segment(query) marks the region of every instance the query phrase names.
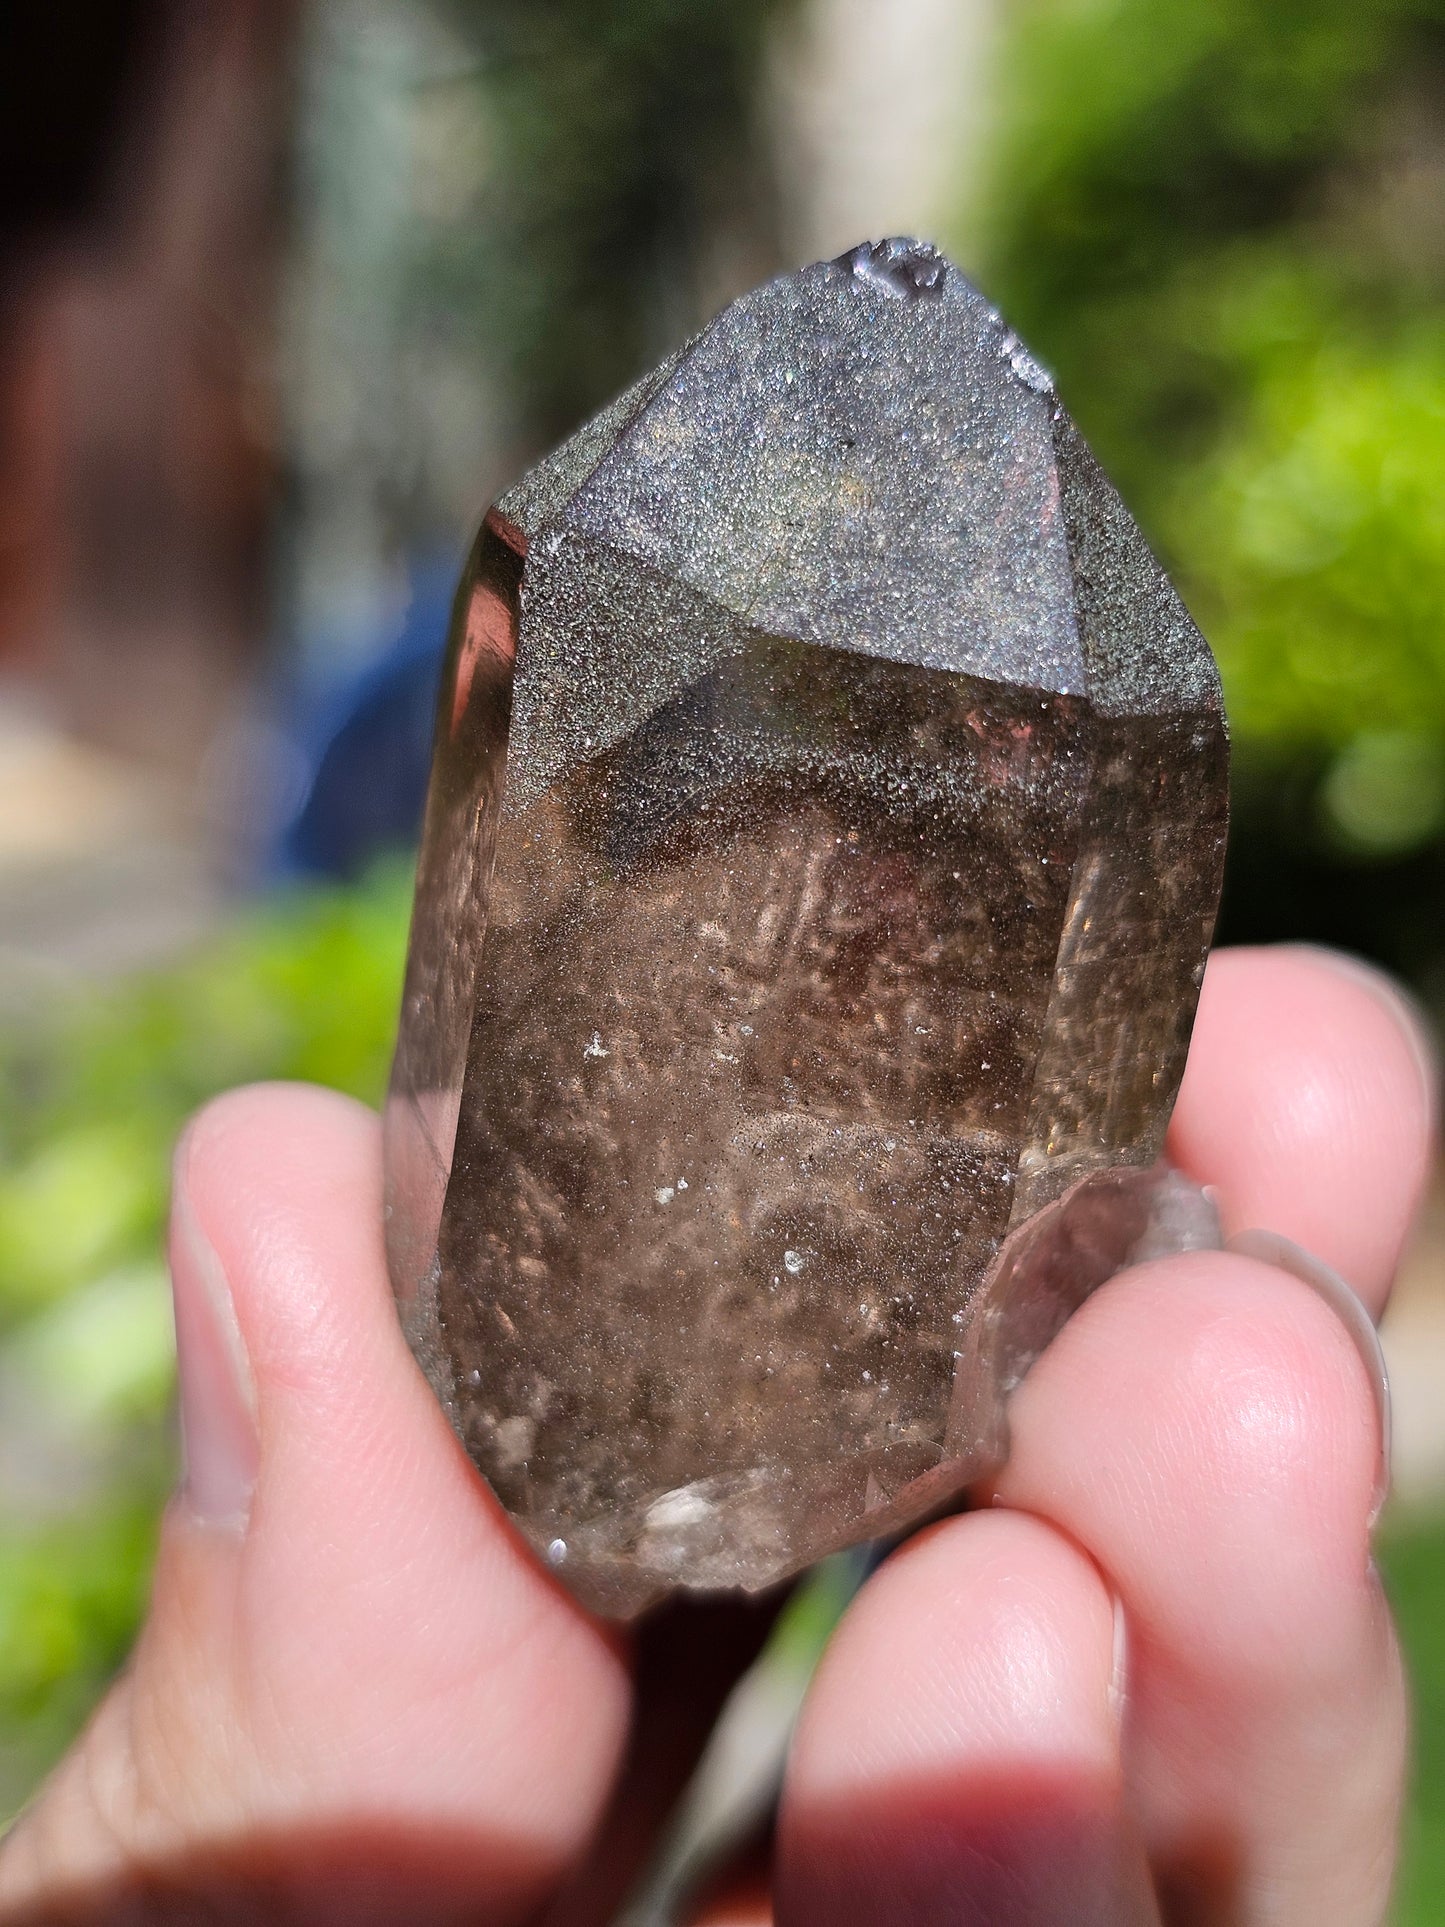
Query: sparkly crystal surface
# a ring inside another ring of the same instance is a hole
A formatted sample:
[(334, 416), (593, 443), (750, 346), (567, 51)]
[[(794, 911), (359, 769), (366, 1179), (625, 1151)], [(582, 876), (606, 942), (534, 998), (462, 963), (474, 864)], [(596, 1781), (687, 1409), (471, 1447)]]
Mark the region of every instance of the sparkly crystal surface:
[(1226, 733), (1211, 653), (1033, 358), (965, 278), (925, 244), (889, 240), (768, 284), (742, 299), (503, 496), (484, 522), (458, 591), (443, 687), (387, 1133), (389, 1258), (407, 1335), (468, 1450), (525, 1536), (590, 1607), (625, 1617), (672, 1588), (765, 1587), (835, 1547), (905, 1525), (954, 1493), (988, 1461), (994, 1402), (979, 1324), (1081, 1180), (1155, 1164), (1180, 1076), (1218, 896), (1226, 822)]

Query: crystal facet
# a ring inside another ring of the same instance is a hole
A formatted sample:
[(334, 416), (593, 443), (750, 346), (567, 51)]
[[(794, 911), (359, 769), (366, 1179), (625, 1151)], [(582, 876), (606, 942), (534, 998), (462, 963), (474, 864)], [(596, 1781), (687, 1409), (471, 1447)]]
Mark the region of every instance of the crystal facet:
[(1226, 818), (1226, 738), (1216, 671), (1206, 645), (1033, 358), (965, 278), (927, 245), (889, 240), (768, 284), (743, 298), (504, 495), (485, 520), (458, 591), (443, 687), (387, 1133), (389, 1256), (406, 1331), (463, 1441), (523, 1533), (588, 1605), (625, 1616), (673, 1587), (765, 1587), (835, 1547), (905, 1525), (947, 1499), (986, 1464), (1000, 1364), (985, 1338), (1032, 1222), (1066, 1196), (1133, 1199), (1064, 1213), (1116, 1213), (1120, 1262), (1148, 1217), (1117, 1169), (1154, 1165), (1178, 1084), (1218, 896)]

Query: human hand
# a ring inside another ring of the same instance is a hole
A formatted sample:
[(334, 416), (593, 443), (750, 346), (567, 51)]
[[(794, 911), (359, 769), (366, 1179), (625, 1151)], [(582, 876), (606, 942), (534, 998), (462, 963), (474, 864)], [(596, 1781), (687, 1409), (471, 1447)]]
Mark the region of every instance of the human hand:
[[(1240, 1255), (1199, 1253), (1144, 1265), (1107, 1284), (1076, 1316), (1013, 1399), (1013, 1454), (988, 1507), (930, 1528), (888, 1560), (846, 1614), (808, 1696), (793, 1749), (773, 1857), (778, 1927), (938, 1923), (1366, 1927), (1386, 1910), (1403, 1769), (1406, 1691), (1367, 1543), (1379, 1451), (1374, 1395), (1359, 1354), (1336, 1315), (1297, 1279)], [(593, 1836), (629, 1833), (624, 1758), (632, 1701), (627, 1640), (589, 1620), (533, 1561), (463, 1456), (399, 1335), (381, 1258), (379, 1129), (362, 1107), (314, 1090), (276, 1087), (234, 1093), (202, 1113), (178, 1152), (172, 1236), (187, 1477), (165, 1520), (151, 1612), (127, 1671), (0, 1853), (0, 1921), (128, 1919), (602, 1923), (610, 1876)], [(1175, 1163), (1218, 1191), (1228, 1230), (1260, 1225), (1290, 1236), (1343, 1274), (1378, 1315), (1427, 1169), (1433, 1096), (1414, 1020), (1380, 978), (1317, 952), (1225, 952), (1212, 961), (1170, 1143)]]

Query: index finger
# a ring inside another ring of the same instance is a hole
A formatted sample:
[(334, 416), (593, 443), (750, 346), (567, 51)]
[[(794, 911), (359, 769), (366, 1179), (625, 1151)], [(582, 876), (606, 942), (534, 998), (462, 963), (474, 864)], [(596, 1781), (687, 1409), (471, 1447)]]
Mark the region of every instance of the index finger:
[(1436, 1076), (1433, 1049), (1421, 1017), (1388, 977), (1367, 964), (1327, 950), (1284, 945), (1217, 952), (1206, 971), (1191, 1050), (1170, 1133), (1168, 1153), (1181, 1170), (1217, 1191), (1226, 1233), (1256, 1228), (1279, 1232), (1343, 1273), (1377, 1317), (1383, 1307), (1428, 1174), (1434, 1129)]

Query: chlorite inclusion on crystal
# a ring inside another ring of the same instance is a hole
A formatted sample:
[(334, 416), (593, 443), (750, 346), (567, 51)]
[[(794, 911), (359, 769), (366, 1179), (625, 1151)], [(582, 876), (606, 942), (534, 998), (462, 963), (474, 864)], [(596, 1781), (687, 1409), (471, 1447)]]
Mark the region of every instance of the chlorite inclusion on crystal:
[[(751, 292), (508, 492), (486, 518), (458, 591), (443, 687), (387, 1133), (389, 1257), (407, 1334), (468, 1450), (526, 1537), (589, 1606), (626, 1616), (673, 1587), (765, 1587), (842, 1544), (899, 1528), (945, 1500), (986, 1462), (998, 1365), (980, 1333), (1041, 1213), (1093, 1173), (1155, 1163), (1178, 1085), (1218, 895), (1226, 821), (1226, 734), (1212, 656), (1037, 364), (965, 278), (925, 244), (890, 240)], [(1146, 1180), (1123, 1179), (1098, 1195), (1137, 1197)]]

